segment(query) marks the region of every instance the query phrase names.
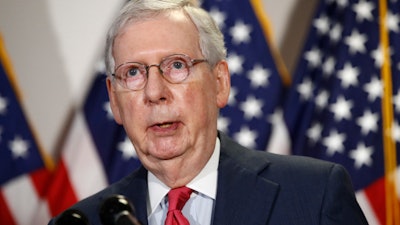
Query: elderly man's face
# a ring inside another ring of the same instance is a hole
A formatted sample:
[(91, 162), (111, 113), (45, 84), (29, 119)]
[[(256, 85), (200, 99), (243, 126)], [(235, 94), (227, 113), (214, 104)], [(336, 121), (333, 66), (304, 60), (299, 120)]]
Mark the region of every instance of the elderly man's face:
[[(225, 62), (220, 62), (213, 68), (206, 62), (195, 64), (190, 70), (189, 77), (181, 83), (173, 84), (164, 79), (157, 67), (150, 67), (147, 82), (143, 89), (134, 91), (125, 89), (117, 83), (113, 83), (108, 79), (108, 86), (111, 104), (116, 121), (124, 126), (128, 135), (133, 143), (141, 161), (150, 170), (158, 170), (159, 163), (176, 160), (202, 161), (209, 158), (214, 148), (216, 133), (216, 122), (218, 114), (218, 109), (226, 105), (229, 93), (229, 73)], [(116, 66), (128, 62), (138, 62), (148, 65), (159, 64), (161, 60), (167, 56), (175, 54), (184, 54), (193, 59), (203, 59), (199, 44), (198, 31), (192, 22), (180, 11), (167, 16), (163, 15), (153, 19), (127, 25), (119, 34), (115, 40), (113, 54)]]

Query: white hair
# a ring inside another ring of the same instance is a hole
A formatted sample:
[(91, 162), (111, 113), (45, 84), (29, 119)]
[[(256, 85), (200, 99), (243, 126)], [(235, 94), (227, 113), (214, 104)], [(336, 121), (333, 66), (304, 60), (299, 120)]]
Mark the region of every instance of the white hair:
[(226, 58), (226, 50), (223, 35), (212, 18), (204, 9), (200, 8), (198, 2), (194, 0), (131, 0), (123, 7), (111, 26), (108, 32), (106, 41), (105, 58), (106, 71), (108, 75), (114, 74), (115, 61), (112, 54), (114, 41), (122, 29), (128, 24), (149, 19), (161, 14), (165, 14), (181, 10), (188, 16), (195, 25), (199, 33), (199, 43), (202, 54), (207, 59), (211, 66), (213, 66), (218, 62)]

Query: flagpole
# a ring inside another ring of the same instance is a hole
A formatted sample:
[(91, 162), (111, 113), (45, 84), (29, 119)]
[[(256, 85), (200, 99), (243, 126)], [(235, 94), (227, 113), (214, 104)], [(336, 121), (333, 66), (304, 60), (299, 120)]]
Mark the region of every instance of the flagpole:
[(396, 166), (397, 168), (396, 144), (391, 134), (391, 128), (393, 125), (393, 112), (392, 97), (393, 93), (392, 88), (392, 84), (391, 63), (389, 51), (390, 48), (388, 31), (386, 26), (387, 6), (387, 0), (379, 0), (379, 6), (380, 42), (382, 47), (383, 59), (383, 64), (381, 70), (381, 74), (384, 88), (384, 92), (382, 102), (383, 126), (384, 130), (383, 135), (385, 174), (385, 183), (386, 225), (400, 225), (400, 214), (396, 189)]
[(290, 86), (291, 82), (291, 77), (288, 70), (287, 69), (284, 62), (275, 46), (276, 46), (274, 41), (272, 37), (272, 29), (266, 14), (264, 10), (262, 9), (264, 8), (261, 0), (251, 0), (250, 2), (254, 12), (263, 30), (265, 36), (267, 40), (269, 46), (271, 50), (271, 54), (272, 54), (277, 65), (277, 68), (281, 77), (282, 81), (286, 87)]

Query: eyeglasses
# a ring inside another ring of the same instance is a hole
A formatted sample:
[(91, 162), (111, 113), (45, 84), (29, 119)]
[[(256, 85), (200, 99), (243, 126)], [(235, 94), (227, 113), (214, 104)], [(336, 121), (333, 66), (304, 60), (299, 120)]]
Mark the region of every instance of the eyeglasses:
[(182, 82), (189, 76), (190, 70), (193, 66), (199, 63), (208, 61), (205, 59), (192, 59), (188, 56), (183, 54), (175, 54), (163, 58), (159, 64), (146, 65), (138, 62), (127, 62), (120, 65), (115, 69), (115, 73), (112, 75), (121, 86), (127, 89), (134, 90), (134, 91), (143, 89), (147, 82), (148, 78), (149, 69), (154, 66), (158, 68), (160, 72), (167, 81), (171, 83), (178, 83)]

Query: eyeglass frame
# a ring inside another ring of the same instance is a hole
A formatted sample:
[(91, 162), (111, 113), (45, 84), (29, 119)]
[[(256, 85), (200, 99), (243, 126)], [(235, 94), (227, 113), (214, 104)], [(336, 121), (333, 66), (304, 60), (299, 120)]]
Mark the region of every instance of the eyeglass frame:
[[(120, 82), (116, 82), (122, 87), (129, 90), (136, 91), (142, 90), (146, 85), (148, 81), (149, 71), (151, 67), (157, 67), (163, 78), (167, 81), (172, 84), (178, 84), (184, 81), (189, 77), (191, 69), (196, 65), (203, 62), (208, 62), (208, 60), (206, 59), (193, 59), (189, 56), (185, 54), (172, 54), (161, 59), (160, 63), (158, 64), (152, 64), (148, 65), (143, 63), (134, 61), (130, 62), (125, 62), (115, 67), (115, 72), (110, 75), (116, 80), (120, 80)], [(184, 60), (187, 65), (187, 70), (188, 68), (187, 74), (183, 79), (175, 82), (170, 80), (167, 76), (164, 75), (164, 71), (160, 67), (164, 61), (168, 59), (173, 57), (174, 56), (181, 56)], [(118, 69), (126, 65), (130, 65), (132, 64), (136, 64), (140, 72), (140, 66), (142, 66), (146, 72), (145, 77), (146, 78), (145, 82), (136, 89), (129, 88), (126, 82), (122, 77), (117, 75), (116, 73)]]

